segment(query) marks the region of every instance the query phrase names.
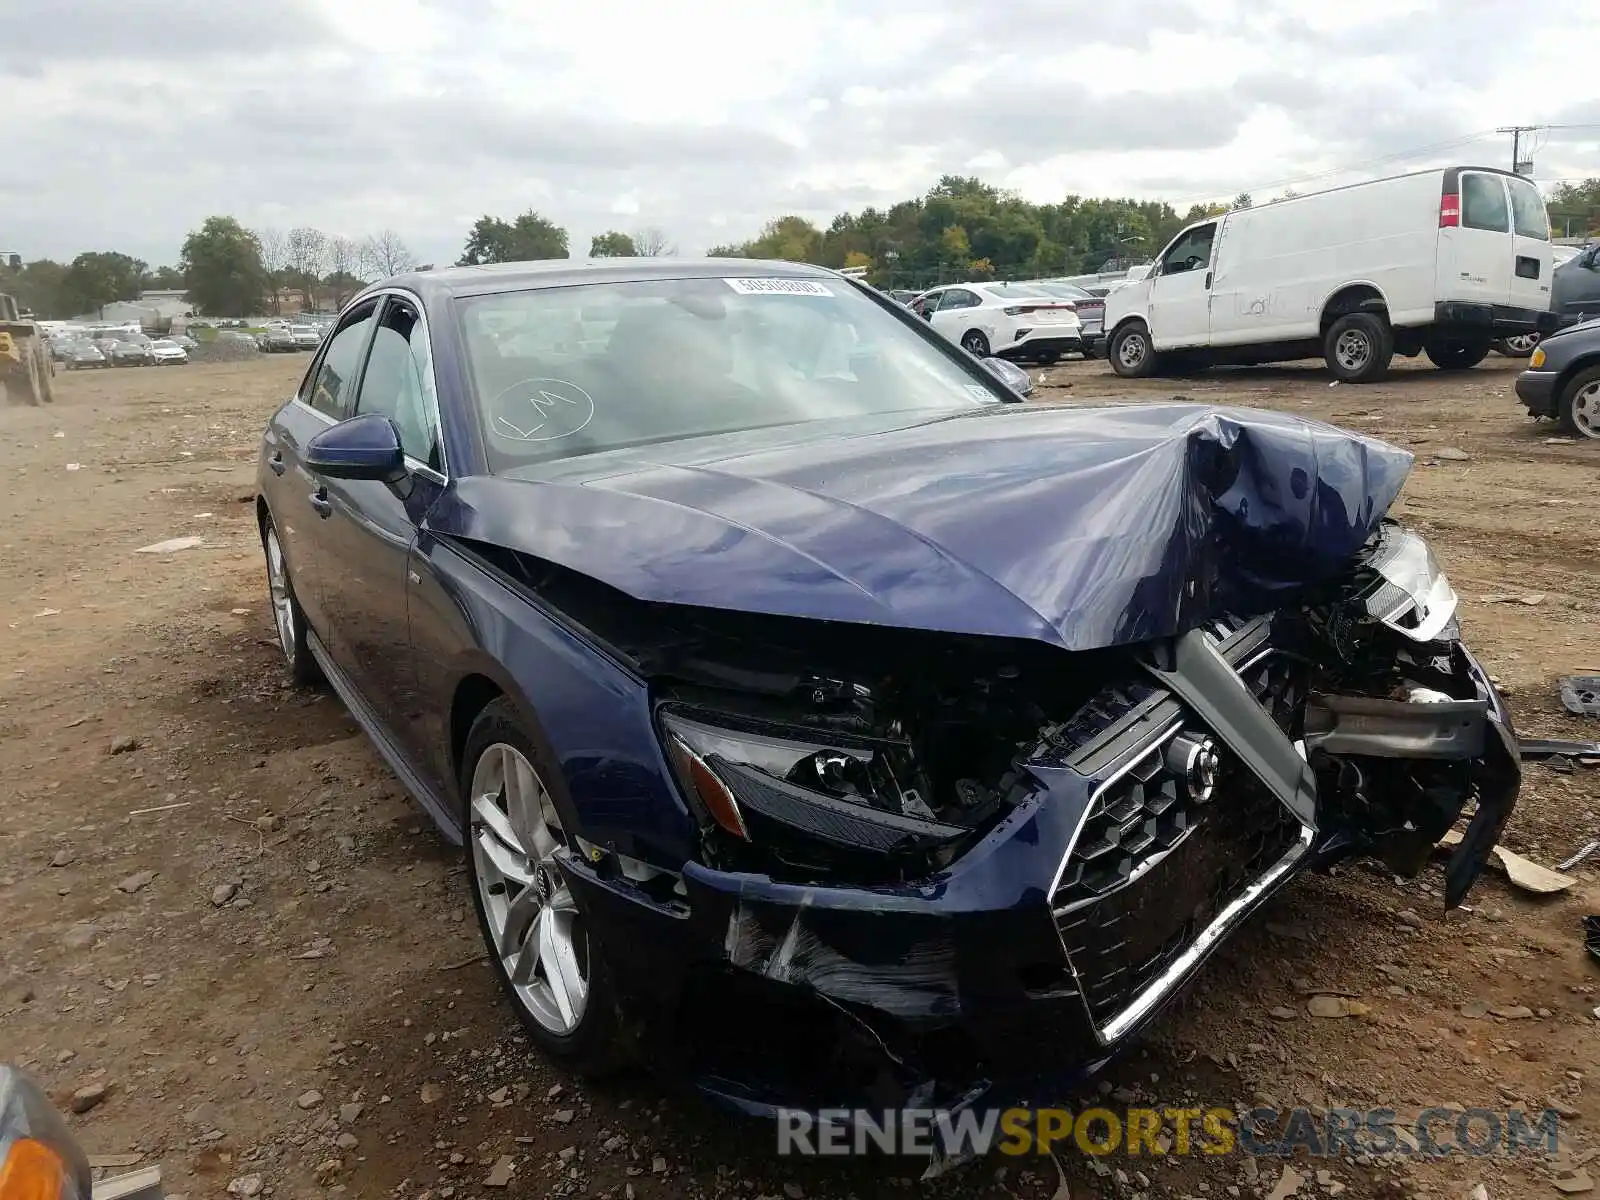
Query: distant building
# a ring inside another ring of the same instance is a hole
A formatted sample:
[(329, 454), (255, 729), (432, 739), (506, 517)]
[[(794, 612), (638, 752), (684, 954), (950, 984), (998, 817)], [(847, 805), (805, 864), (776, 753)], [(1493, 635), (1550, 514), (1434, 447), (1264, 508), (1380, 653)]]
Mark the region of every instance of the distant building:
[(142, 325), (157, 326), (163, 323), (182, 319), (193, 311), (193, 304), (186, 299), (183, 290), (153, 290), (145, 292), (138, 301), (117, 301), (107, 304), (97, 313), (86, 314), (78, 318), (79, 322), (92, 323), (119, 324), (137, 322)]

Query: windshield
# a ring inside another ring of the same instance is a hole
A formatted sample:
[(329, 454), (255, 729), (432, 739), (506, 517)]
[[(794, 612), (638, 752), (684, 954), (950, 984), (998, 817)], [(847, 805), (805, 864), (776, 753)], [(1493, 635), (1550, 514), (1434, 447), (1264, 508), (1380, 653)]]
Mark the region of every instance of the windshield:
[(526, 464), (642, 443), (813, 421), (907, 411), (953, 411), (1002, 402), (999, 382), (971, 373), (853, 286), (834, 280), (716, 277), (593, 284), (496, 294), (462, 300), (457, 305), (492, 472)]

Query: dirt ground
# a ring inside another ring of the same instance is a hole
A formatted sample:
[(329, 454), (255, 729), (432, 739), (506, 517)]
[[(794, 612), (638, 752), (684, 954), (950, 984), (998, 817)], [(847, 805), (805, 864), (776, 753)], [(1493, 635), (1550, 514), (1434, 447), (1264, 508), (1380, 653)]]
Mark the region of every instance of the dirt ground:
[[(0, 410), (0, 663), (0, 915), (0, 1057), (36, 1073), (65, 1104), (77, 1089), (102, 1087), (105, 1097), (72, 1122), (90, 1153), (162, 1165), (171, 1195), (491, 1198), (485, 1179), (503, 1155), (514, 1160), (508, 1192), (609, 1198), (971, 1196), (1114, 1196), (1266, 1196), (1283, 1166), (1241, 1156), (1088, 1160), (984, 1160), (923, 1184), (905, 1162), (834, 1164), (776, 1159), (772, 1128), (736, 1121), (644, 1075), (580, 1085), (528, 1050), (481, 961), (461, 867), (329, 694), (289, 689), (276, 651), (250, 502), (258, 429), (307, 363), (297, 355), (253, 362), (59, 375), (54, 406)], [(1366, 1196), (1559, 1196), (1556, 1179), (1600, 1146), (1600, 968), (1582, 952), (1581, 915), (1600, 910), (1600, 860), (1591, 860), (1569, 893), (1537, 901), (1488, 876), (1461, 913), (1443, 916), (1438, 869), (1405, 883), (1365, 866), (1298, 882), (1220, 954), (1138, 1050), (1111, 1070), (1112, 1101), (1420, 1108), (1434, 1104), (1562, 1110), (1562, 1162), (1531, 1155), (1302, 1163), (1299, 1197)], [(1049, 369), (1039, 400), (1172, 397), (1280, 408), (1386, 437), (1418, 455), (1400, 514), (1429, 536), (1465, 601), (1465, 631), (1507, 691), (1523, 733), (1597, 738), (1600, 723), (1566, 717), (1554, 695), (1557, 676), (1599, 666), (1600, 565), (1593, 530), (1600, 447), (1550, 443), (1554, 429), (1527, 421), (1511, 392), (1516, 363), (1497, 358), (1461, 376), (1402, 366), (1386, 385), (1336, 388), (1312, 365), (1128, 384), (1093, 362)], [(1507, 844), (1549, 865), (1600, 833), (1600, 775), (1531, 765)], [(1369, 1011), (1340, 1020), (1309, 1016), (1306, 992), (1331, 987), (1359, 998)], [(137, 548), (192, 534), (202, 545), (163, 556)]]

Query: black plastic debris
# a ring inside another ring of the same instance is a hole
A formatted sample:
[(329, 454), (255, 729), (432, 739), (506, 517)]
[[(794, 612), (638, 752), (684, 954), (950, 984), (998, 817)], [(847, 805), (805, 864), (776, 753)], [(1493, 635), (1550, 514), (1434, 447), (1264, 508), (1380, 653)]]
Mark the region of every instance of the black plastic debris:
[(1570, 676), (1559, 679), (1560, 698), (1565, 708), (1576, 715), (1591, 716), (1600, 716), (1600, 676)]
[(1590, 915), (1584, 919), (1585, 937), (1585, 945), (1589, 953), (1600, 961), (1600, 915)]

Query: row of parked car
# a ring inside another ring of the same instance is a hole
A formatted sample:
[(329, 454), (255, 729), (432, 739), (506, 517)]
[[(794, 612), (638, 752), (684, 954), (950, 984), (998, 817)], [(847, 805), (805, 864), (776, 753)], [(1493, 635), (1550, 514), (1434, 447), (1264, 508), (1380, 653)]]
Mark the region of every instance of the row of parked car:
[(104, 368), (116, 366), (179, 366), (188, 364), (190, 353), (198, 344), (184, 335), (153, 338), (136, 329), (125, 327), (97, 327), (63, 326), (48, 336), (52, 360), (67, 370)]
[(271, 320), (256, 336), (257, 345), (263, 353), (293, 352), (315, 350), (336, 320), (334, 315), (302, 314), (294, 320)]
[(1054, 363), (1068, 353), (1094, 358), (1103, 339), (1104, 298), (1064, 280), (1043, 279), (1022, 281), (985, 281), (941, 285), (919, 293), (889, 293), (931, 323), (934, 328), (979, 358), (997, 357), (1012, 362)]

